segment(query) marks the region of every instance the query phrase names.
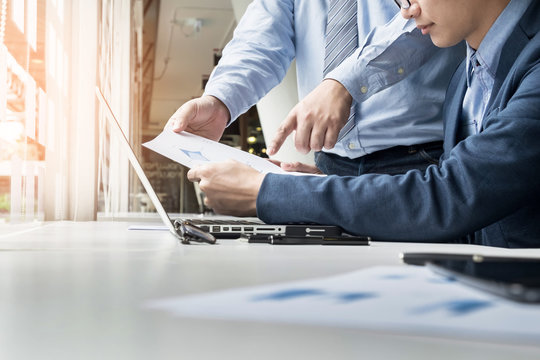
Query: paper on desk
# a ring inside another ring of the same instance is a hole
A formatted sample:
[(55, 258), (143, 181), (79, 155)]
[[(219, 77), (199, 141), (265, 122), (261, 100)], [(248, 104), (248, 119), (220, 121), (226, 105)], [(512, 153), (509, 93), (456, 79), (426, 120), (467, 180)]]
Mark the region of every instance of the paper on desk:
[(516, 343), (538, 344), (540, 340), (540, 306), (519, 304), (478, 291), (436, 274), (423, 267), (377, 267), (327, 278), (218, 292), (206, 294), (157, 300), (147, 303), (145, 307), (166, 312), (176, 316), (202, 318), (291, 323), (356, 328), (367, 330), (379, 330), (410, 335), (447, 336), (457, 338), (493, 340)]
[(232, 159), (246, 164), (264, 173), (272, 173), (301, 175), (297, 173), (286, 172), (278, 166), (265, 159), (232, 147), (187, 132), (177, 133), (166, 127), (157, 137), (142, 145), (185, 166), (191, 168), (195, 166), (210, 162), (218, 162)]
[(152, 225), (146, 224), (133, 224), (128, 226), (128, 230), (136, 230), (157, 231), (170, 231), (169, 227), (165, 225), (153, 224)]

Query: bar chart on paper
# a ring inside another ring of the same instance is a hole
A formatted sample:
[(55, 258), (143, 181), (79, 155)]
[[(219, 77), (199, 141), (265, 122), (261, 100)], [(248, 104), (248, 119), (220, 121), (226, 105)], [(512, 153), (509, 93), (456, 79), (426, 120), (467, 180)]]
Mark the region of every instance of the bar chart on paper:
[(540, 337), (540, 307), (536, 305), (524, 305), (478, 291), (436, 274), (423, 267), (377, 267), (332, 277), (278, 285), (255, 287), (191, 296), (156, 300), (146, 304), (146, 308), (165, 312), (182, 317), (290, 323), (389, 331), (430, 336), (446, 336), (495, 340), (499, 339), (519, 343), (538, 343)]

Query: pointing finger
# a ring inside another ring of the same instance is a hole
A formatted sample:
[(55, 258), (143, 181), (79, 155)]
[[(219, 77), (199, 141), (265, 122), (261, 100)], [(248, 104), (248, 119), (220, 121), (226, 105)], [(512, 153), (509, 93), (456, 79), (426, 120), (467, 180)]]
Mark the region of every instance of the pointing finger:
[(281, 147), (286, 139), (295, 129), (297, 125), (296, 114), (293, 109), (288, 115), (287, 117), (277, 130), (276, 134), (267, 150), (268, 155), (273, 155), (278, 152)]

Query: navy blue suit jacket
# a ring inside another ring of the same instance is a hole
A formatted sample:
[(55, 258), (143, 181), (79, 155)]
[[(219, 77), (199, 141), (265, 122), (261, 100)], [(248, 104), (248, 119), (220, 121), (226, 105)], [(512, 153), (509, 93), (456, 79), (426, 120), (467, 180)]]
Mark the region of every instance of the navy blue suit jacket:
[(415, 170), (402, 175), (365, 175), (358, 177), (298, 177), (270, 174), (265, 177), (257, 201), (258, 216), (266, 222), (275, 223), (300, 221), (339, 225), (349, 232), (370, 235), (379, 240), (450, 242), (467, 241), (478, 244), (506, 247), (540, 247), (540, 34), (540, 2), (534, 1), (512, 33), (502, 51), (494, 87), (481, 132), (458, 143), (456, 137), (466, 84), (464, 64), (458, 69), (449, 87), (445, 107), (445, 152), (439, 166), (431, 166), (424, 172)]

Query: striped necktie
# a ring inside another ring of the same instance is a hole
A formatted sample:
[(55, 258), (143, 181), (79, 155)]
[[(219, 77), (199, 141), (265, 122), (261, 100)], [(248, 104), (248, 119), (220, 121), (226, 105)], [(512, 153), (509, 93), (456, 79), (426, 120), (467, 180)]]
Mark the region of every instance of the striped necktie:
[[(329, 0), (329, 6), (327, 18), (327, 23), (325, 39), (325, 50), (324, 69), (323, 74), (326, 75), (354, 52), (358, 47), (357, 0)], [(350, 115), (346, 124), (341, 130), (338, 136), (338, 141), (342, 139), (354, 126), (355, 106), (351, 107)]]
[(336, 67), (356, 50), (358, 46), (357, 4), (357, 0), (330, 0), (327, 20), (324, 69), (324, 76)]

